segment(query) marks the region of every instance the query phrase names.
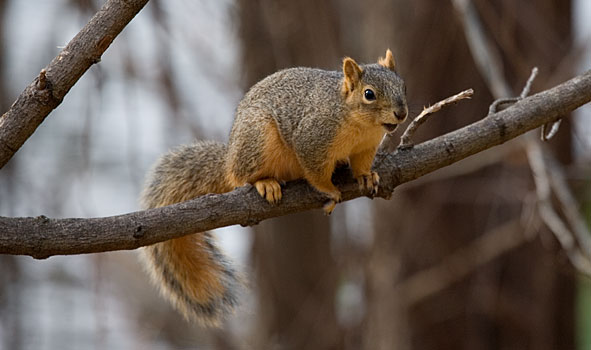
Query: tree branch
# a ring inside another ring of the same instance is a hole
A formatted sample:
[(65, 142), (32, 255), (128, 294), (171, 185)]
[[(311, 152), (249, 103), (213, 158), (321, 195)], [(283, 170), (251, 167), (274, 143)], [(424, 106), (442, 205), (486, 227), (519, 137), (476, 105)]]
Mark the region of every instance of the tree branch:
[[(295, 181), (284, 186), (282, 202), (275, 207), (269, 204), (249, 185), (228, 193), (207, 195), (183, 203), (111, 217), (82, 219), (78, 218), (50, 219), (43, 216), (34, 218), (16, 218), (0, 217), (0, 253), (31, 255), (37, 259), (59, 254), (76, 254), (128, 249), (132, 249), (189, 234), (235, 224), (252, 225), (265, 219), (321, 207), (326, 198), (302, 181)], [(378, 197), (389, 198), (395, 187), (486, 149), (503, 143), (528, 131), (555, 120), (591, 100), (591, 70), (553, 88), (523, 99), (506, 109), (465, 127), (407, 149), (388, 154), (378, 154), (373, 168), (379, 173), (381, 181)], [(343, 200), (350, 200), (364, 195), (350, 175), (341, 171), (336, 177), (336, 182), (342, 191)]]
[(0, 117), (0, 169), (6, 164), (43, 121), (51, 111), (57, 107), (71, 88), (92, 65), (99, 62), (102, 55), (116, 37), (131, 20), (144, 6), (149, 0), (109, 0), (104, 5), (92, 18), (86, 25), (50, 63), (18, 97), (9, 110)]

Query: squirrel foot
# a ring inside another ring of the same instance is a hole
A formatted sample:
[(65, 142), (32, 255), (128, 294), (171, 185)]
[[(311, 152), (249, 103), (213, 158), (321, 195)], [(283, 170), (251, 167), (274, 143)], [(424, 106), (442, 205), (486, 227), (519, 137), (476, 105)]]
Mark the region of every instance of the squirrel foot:
[(371, 171), (370, 174), (365, 174), (355, 177), (359, 185), (360, 190), (370, 192), (371, 196), (377, 195), (378, 191), (379, 179), (379, 175), (375, 172)]
[(337, 191), (338, 192), (330, 193), (328, 194), (331, 199), (326, 202), (323, 206), (323, 210), (325, 215), (330, 215), (336, 206), (336, 204), (341, 202), (341, 193)]
[(280, 183), (276, 180), (271, 178), (267, 178), (265, 179), (259, 180), (254, 183), (254, 185), (260, 195), (268, 201), (269, 203), (274, 204), (278, 203), (281, 199), (282, 195)]

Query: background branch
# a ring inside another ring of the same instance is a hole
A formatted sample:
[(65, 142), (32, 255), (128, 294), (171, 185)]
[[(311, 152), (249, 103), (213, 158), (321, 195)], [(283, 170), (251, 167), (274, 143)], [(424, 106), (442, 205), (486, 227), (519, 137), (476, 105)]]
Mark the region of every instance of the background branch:
[(85, 26), (49, 64), (40, 73), (33, 81), (19, 96), (7, 112), (0, 117), (0, 169), (6, 164), (43, 121), (51, 111), (57, 107), (71, 88), (92, 65), (99, 62), (102, 55), (116, 37), (138, 12), (144, 7), (148, 0), (131, 0), (125, 1), (109, 0), (104, 5)]
[(484, 234), (445, 258), (441, 263), (414, 274), (396, 286), (396, 291), (394, 295), (399, 295), (404, 301), (405, 305), (409, 307), (439, 292), (469, 275), (482, 266), (504, 254), (522, 245), (527, 239), (526, 235), (516, 233), (524, 230), (518, 220), (511, 220)]
[[(32, 255), (38, 259), (58, 254), (77, 254), (136, 248), (188, 234), (236, 224), (251, 225), (268, 218), (321, 207), (326, 198), (312, 189), (303, 181), (296, 181), (285, 186), (281, 205), (271, 206), (256, 193), (249, 185), (225, 194), (203, 196), (190, 201), (169, 206), (112, 217), (81, 219), (49, 219), (43, 216), (35, 218), (16, 218), (0, 217), (0, 253)], [(591, 100), (591, 70), (553, 88), (523, 99), (506, 109), (465, 127), (415, 146), (411, 149), (401, 150), (391, 154), (380, 154), (376, 157), (375, 168), (382, 179), (378, 197), (389, 198), (395, 187), (486, 149), (505, 142), (522, 134), (554, 120)], [(339, 172), (336, 182), (343, 193), (343, 200), (349, 200), (363, 195), (349, 174)]]
[[(584, 221), (581, 217), (572, 195), (565, 181), (560, 180), (559, 164), (548, 152), (544, 157), (541, 143), (530, 133), (522, 144), (527, 154), (529, 163), (534, 179), (538, 201), (538, 209), (540, 217), (559, 242), (574, 267), (580, 272), (591, 275), (591, 246), (589, 235), (589, 230), (585, 229)], [(498, 99), (490, 106), (489, 113), (494, 112), (501, 106), (516, 103), (526, 97), (530, 92), (532, 84), (538, 73), (538, 69), (534, 68), (522, 91), (518, 97), (508, 97), (513, 94), (503, 74), (502, 62), (496, 59), (499, 55), (494, 46), (489, 44), (488, 36), (480, 23), (480, 19), (474, 5), (470, 1), (460, 0), (453, 0), (454, 5), (461, 17), (468, 44), (480, 72), (487, 82), (492, 93)], [(541, 140), (546, 141), (553, 137), (558, 131), (561, 121), (560, 117), (541, 125)], [(552, 189), (556, 192), (559, 203), (563, 212), (567, 213), (566, 217), (570, 225), (565, 222), (558, 213), (552, 203)], [(554, 171), (547, 170), (547, 163), (552, 163)], [(479, 40), (472, 40), (477, 36)], [(550, 181), (550, 175), (554, 180)], [(573, 228), (572, 232), (569, 227)]]

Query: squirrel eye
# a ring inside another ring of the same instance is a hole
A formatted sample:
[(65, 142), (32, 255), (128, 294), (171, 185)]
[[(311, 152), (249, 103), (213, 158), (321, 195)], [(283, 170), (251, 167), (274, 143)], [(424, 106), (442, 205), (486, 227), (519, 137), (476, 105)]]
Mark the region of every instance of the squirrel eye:
[(366, 89), (364, 92), (364, 96), (368, 101), (372, 101), (376, 99), (376, 97), (374, 91), (370, 89)]

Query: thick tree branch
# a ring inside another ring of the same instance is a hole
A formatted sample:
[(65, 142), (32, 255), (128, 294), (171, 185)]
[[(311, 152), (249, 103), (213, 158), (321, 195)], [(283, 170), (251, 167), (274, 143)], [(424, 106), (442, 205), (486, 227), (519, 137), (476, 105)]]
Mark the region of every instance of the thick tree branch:
[(6, 113), (0, 117), (0, 169), (4, 166), (44, 120), (50, 112), (58, 106), (71, 88), (88, 69), (95, 63), (99, 62), (102, 55), (116, 37), (131, 20), (144, 6), (149, 0), (109, 0), (92, 18), (87, 24), (50, 63), (40, 73), (28, 87), (24, 90)]
[[(38, 259), (59, 254), (76, 254), (128, 249), (132, 249), (188, 234), (236, 224), (251, 225), (268, 218), (321, 207), (326, 199), (301, 180), (285, 186), (281, 205), (271, 206), (250, 187), (243, 187), (226, 194), (203, 196), (190, 201), (169, 206), (112, 217), (83, 219), (14, 218), (0, 217), (0, 253), (32, 255)], [(591, 70), (560, 85), (519, 101), (505, 110), (492, 114), (477, 122), (455, 131), (407, 149), (390, 154), (381, 154), (376, 157), (375, 168), (381, 179), (379, 197), (389, 198), (395, 187), (486, 149), (503, 143), (524, 133), (557, 119), (591, 100)], [(350, 176), (341, 174), (336, 178), (345, 201), (364, 195)]]

